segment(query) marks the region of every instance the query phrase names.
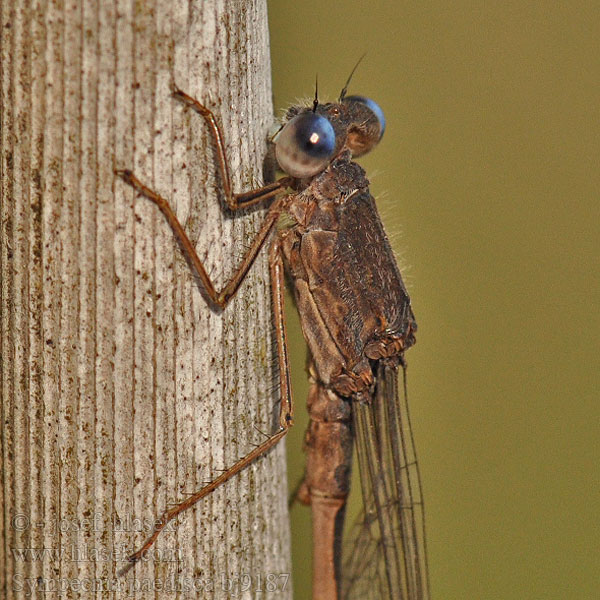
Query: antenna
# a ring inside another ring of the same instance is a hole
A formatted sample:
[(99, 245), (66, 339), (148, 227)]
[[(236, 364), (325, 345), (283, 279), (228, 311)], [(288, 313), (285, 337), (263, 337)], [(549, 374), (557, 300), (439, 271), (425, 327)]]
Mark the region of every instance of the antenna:
[(346, 95), (348, 86), (349, 86), (351, 80), (354, 73), (361, 62), (366, 55), (366, 51), (358, 60), (351, 72), (340, 94), (339, 101), (339, 103), (343, 101)]

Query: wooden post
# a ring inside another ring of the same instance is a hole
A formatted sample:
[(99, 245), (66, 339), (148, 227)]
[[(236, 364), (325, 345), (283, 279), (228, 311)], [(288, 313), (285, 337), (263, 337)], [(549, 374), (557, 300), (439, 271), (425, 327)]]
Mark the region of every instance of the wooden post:
[(215, 156), (204, 122), (170, 96), (173, 83), (214, 109), (222, 121), (236, 191), (249, 188), (259, 179), (272, 117), (266, 0), (179, 2), (76, 1), (69, 3), (19, 0), (1, 3), (1, 188), (0, 203), (2, 459), (2, 538), (0, 546), (0, 595), (4, 598), (255, 598), (270, 584), (279, 586), (278, 598), (291, 598), (291, 581), (283, 588), (290, 570), (284, 451), (283, 444), (197, 505), (159, 538), (153, 555), (123, 577), (116, 576), (126, 556), (143, 542), (166, 505), (184, 498), (241, 457), (275, 427), (278, 406), (266, 256), (263, 252), (237, 297), (221, 316), (209, 311), (163, 217), (153, 205), (114, 176), (114, 168), (130, 168), (151, 187), (169, 199), (217, 284), (231, 273), (260, 222), (262, 209), (234, 218), (225, 214)]

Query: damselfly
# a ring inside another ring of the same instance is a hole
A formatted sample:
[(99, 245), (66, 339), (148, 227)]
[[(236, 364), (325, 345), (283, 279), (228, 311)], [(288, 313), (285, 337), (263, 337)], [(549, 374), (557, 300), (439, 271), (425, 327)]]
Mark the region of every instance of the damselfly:
[[(414, 343), (415, 322), (410, 301), (370, 192), (365, 172), (353, 159), (371, 150), (380, 140), (386, 127), (383, 113), (377, 104), (366, 97), (345, 95), (349, 80), (335, 103), (320, 104), (316, 93), (312, 106), (290, 108), (274, 140), (276, 159), (286, 176), (264, 187), (240, 194), (232, 192), (222, 132), (213, 112), (177, 88), (173, 96), (200, 114), (208, 125), (215, 142), (227, 206), (234, 212), (259, 203), (270, 203), (263, 224), (230, 281), (218, 292), (168, 202), (141, 182), (130, 170), (117, 171), (121, 177), (160, 208), (203, 286), (209, 303), (217, 310), (224, 310), (268, 239), (273, 312), (278, 354), (281, 397), (278, 430), (215, 480), (163, 514), (152, 535), (130, 559), (134, 564), (152, 545), (166, 524), (274, 446), (287, 432), (292, 423), (293, 410), (289, 378), (284, 305), (284, 268), (290, 274), (304, 334), (311, 354), (309, 370), (312, 383), (308, 401), (311, 421), (306, 436), (307, 470), (298, 498), (312, 506), (314, 539), (313, 598), (327, 600), (342, 598), (375, 598), (419, 600), (428, 598), (427, 567), (420, 483), (406, 403), (399, 403), (397, 375), (400, 366), (404, 367), (404, 351)], [(365, 509), (363, 522), (357, 527), (352, 551), (342, 566), (341, 534), (350, 481), (353, 439), (357, 447)]]

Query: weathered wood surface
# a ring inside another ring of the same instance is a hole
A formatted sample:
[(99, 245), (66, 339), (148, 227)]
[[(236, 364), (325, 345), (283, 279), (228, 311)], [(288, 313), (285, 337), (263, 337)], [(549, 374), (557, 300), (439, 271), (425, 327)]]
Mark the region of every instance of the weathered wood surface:
[[(155, 550), (164, 560), (143, 562), (123, 579), (115, 578), (125, 556), (142, 542), (164, 505), (184, 497), (245, 453), (275, 426), (277, 412), (266, 258), (264, 253), (224, 315), (213, 314), (207, 307), (159, 211), (113, 175), (114, 168), (132, 168), (141, 179), (171, 200), (216, 283), (226, 280), (260, 222), (261, 211), (233, 219), (222, 212), (215, 156), (203, 121), (169, 97), (172, 82), (215, 109), (223, 122), (235, 188), (248, 188), (260, 178), (266, 135), (272, 116), (266, 1), (149, 2), (79, 1), (68, 3), (5, 1), (1, 3), (1, 293), (2, 497), (3, 515), (0, 563), (2, 598), (57, 597), (103, 598), (127, 596), (113, 587), (147, 586), (135, 598), (232, 597), (223, 585), (255, 578), (244, 598), (263, 597), (256, 589), (269, 576), (290, 572), (283, 444), (209, 497), (160, 538)], [(43, 555), (24, 557), (29, 549), (47, 548)], [(279, 597), (291, 597), (291, 581)]]

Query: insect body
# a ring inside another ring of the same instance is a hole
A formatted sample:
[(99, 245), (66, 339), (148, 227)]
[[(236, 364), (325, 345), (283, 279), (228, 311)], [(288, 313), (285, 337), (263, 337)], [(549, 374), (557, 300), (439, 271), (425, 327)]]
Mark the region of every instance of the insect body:
[[(335, 131), (334, 158), (327, 161), (327, 166), (308, 181), (301, 179), (296, 193), (288, 197), (287, 211), (294, 217), (294, 226), (280, 234), (280, 242), (292, 280), (303, 331), (311, 353), (309, 407), (310, 421), (305, 443), (308, 456), (305, 480), (300, 492), (301, 499), (312, 506), (314, 549), (313, 597), (326, 599), (339, 597), (342, 576), (339, 551), (344, 508), (349, 490), (353, 434), (352, 415), (361, 404), (372, 417), (377, 414), (373, 403), (378, 392), (382, 404), (398, 402), (395, 385), (385, 386), (385, 378), (395, 378), (405, 350), (413, 344), (416, 325), (407, 293), (369, 190), (365, 171), (351, 159), (366, 152), (379, 141), (384, 129), (383, 116), (376, 104), (364, 98), (350, 97), (339, 102), (305, 110), (292, 118), (285, 127), (306, 137), (328, 129), (320, 120), (325, 117)], [(426, 593), (424, 556), (412, 511), (422, 509), (415, 505), (410, 488), (399, 494), (404, 483), (401, 471), (408, 468), (404, 448), (385, 445), (371, 449), (377, 454), (391, 453), (393, 465), (364, 456), (371, 469), (363, 469), (362, 477), (378, 488), (381, 519), (389, 521), (380, 527), (378, 538), (385, 547), (399, 547), (381, 559), (393, 562), (379, 575), (382, 598), (424, 598)], [(383, 427), (382, 419), (370, 423), (354, 418), (358, 435), (369, 435), (362, 429)], [(383, 476), (394, 483), (385, 490), (378, 481), (383, 475), (374, 471), (384, 468), (393, 471)], [(296, 156), (289, 170), (301, 171), (302, 160)], [(310, 160), (305, 160), (307, 171), (319, 167)], [(286, 164), (288, 156), (284, 154), (279, 163)], [(369, 503), (373, 498), (372, 491), (366, 494)], [(375, 588), (371, 587), (369, 597), (375, 597)], [(380, 432), (379, 439), (384, 439), (388, 433)], [(347, 597), (354, 584), (348, 583)], [(294, 147), (303, 147), (296, 138)], [(311, 158), (311, 148), (304, 152)]]
[[(270, 237), (269, 264), (282, 396), (278, 431), (206, 487), (165, 513), (153, 534), (131, 559), (134, 563), (149, 548), (167, 522), (198, 501), (277, 443), (293, 423), (283, 308), (283, 271), (285, 266), (292, 280), (303, 331), (311, 354), (309, 409), (311, 420), (306, 436), (307, 471), (299, 496), (312, 506), (314, 538), (313, 599), (333, 600), (341, 597), (427, 599), (424, 541), (420, 528), (422, 509), (415, 465), (406, 446), (413, 443), (399, 407), (396, 381), (398, 366), (403, 364), (403, 352), (414, 343), (415, 324), (410, 301), (369, 190), (365, 171), (352, 160), (370, 150), (380, 139), (386, 127), (382, 112), (372, 100), (358, 96), (345, 97), (345, 87), (338, 102), (291, 108), (275, 140), (276, 158), (287, 176), (268, 186), (241, 194), (232, 194), (220, 128), (211, 112), (178, 89), (173, 94), (204, 117), (211, 128), (217, 147), (228, 207), (237, 210), (259, 202), (271, 201), (264, 223), (233, 277), (220, 292), (216, 290), (167, 201), (141, 183), (129, 170), (118, 172), (128, 183), (157, 204), (169, 222), (215, 309), (225, 309), (266, 240)], [(365, 567), (363, 559), (350, 556), (342, 585), (340, 543), (345, 503), (348, 496), (354, 436), (358, 443), (365, 508), (365, 526), (359, 531), (357, 548), (373, 549), (374, 567)], [(357, 573), (378, 582), (369, 584), (367, 596), (361, 590)]]

